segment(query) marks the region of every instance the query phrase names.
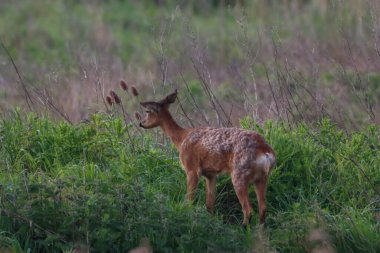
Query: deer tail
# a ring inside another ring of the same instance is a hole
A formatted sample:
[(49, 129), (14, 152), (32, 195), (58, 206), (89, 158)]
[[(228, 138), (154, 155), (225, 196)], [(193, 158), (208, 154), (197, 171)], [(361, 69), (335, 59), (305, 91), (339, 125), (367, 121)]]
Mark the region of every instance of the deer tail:
[(263, 169), (267, 175), (269, 174), (270, 170), (274, 167), (276, 160), (274, 154), (270, 152), (268, 152), (261, 154), (256, 160), (256, 165)]

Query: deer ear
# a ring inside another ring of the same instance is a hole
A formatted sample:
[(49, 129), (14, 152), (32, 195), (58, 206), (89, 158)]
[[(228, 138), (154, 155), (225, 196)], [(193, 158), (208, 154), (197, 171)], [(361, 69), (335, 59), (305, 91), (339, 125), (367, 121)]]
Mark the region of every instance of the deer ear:
[(161, 108), (161, 105), (159, 103), (153, 102), (141, 102), (141, 104), (140, 102), (141, 106), (149, 110), (151, 110), (155, 112), (159, 112)]
[(162, 104), (169, 104), (174, 103), (177, 97), (177, 88), (173, 93), (169, 94), (162, 102), (164, 103)]

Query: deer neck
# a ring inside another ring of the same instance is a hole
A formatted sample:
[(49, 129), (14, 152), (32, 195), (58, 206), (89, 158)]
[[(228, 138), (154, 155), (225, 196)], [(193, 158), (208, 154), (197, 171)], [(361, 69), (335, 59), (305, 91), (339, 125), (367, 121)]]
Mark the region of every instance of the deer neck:
[(169, 112), (168, 112), (163, 115), (163, 122), (160, 126), (164, 132), (171, 140), (174, 144), (178, 150), (187, 134), (185, 129), (178, 125)]

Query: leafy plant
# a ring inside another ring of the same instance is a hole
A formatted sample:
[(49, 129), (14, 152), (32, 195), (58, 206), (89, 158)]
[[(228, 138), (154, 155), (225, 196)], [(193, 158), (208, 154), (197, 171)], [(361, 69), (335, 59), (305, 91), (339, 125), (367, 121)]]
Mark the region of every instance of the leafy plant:
[[(255, 129), (264, 135), (277, 152), (277, 165), (271, 175), (267, 194), (268, 212), (266, 237), (254, 226), (246, 231), (240, 226), (241, 210), (228, 177), (223, 176), (218, 179), (216, 216), (209, 216), (204, 206), (204, 190), (197, 191), (197, 201), (192, 206), (185, 202), (186, 180), (180, 168), (178, 158), (170, 145), (163, 149), (157, 147), (150, 135), (133, 138), (136, 151), (132, 149), (120, 119), (102, 115), (94, 115), (90, 122), (73, 126), (31, 114), (25, 116), (17, 110), (12, 116), (2, 119), (0, 126), (0, 202), (2, 217), (0, 221), (1, 234), (0, 239), (7, 249), (11, 249), (15, 252), (41, 252), (70, 251), (79, 245), (85, 245), (95, 252), (123, 252), (138, 245), (141, 238), (148, 238), (155, 252), (246, 252), (264, 243), (268, 249), (284, 252), (303, 252), (310, 249), (309, 235), (313, 229), (322, 229), (329, 237), (329, 243), (340, 252), (379, 252), (378, 194), (379, 176), (377, 171), (379, 167), (378, 126), (369, 126), (367, 130), (347, 135), (338, 129), (327, 119), (315, 128), (302, 124), (294, 128), (280, 123), (268, 122), (262, 127), (247, 117), (241, 123), (246, 128)], [(251, 199), (256, 211), (255, 194), (251, 190)], [(257, 225), (257, 216), (252, 223)]]

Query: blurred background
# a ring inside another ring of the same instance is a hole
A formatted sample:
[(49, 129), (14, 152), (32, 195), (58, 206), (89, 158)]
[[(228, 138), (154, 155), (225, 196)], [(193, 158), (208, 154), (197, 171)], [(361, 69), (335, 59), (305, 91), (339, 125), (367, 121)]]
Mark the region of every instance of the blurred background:
[(90, 114), (107, 110), (104, 100), (111, 88), (120, 95), (129, 112), (139, 110), (138, 102), (119, 88), (119, 79), (124, 79), (129, 86), (135, 85), (139, 93), (139, 100), (157, 99), (177, 88), (179, 92), (180, 103), (174, 109), (178, 118), (188, 125), (237, 125), (241, 117), (250, 116), (260, 123), (267, 119), (282, 120), (292, 123), (303, 121), (312, 122), (323, 117), (329, 117), (337, 124), (348, 131), (359, 129), (370, 123), (377, 123), (379, 116), (380, 82), (380, 2), (376, 0), (339, 0), (335, 1), (321, 0), (219, 0), (205, 1), (141, 0), (137, 1), (107, 0), (24, 0), (20, 1), (2, 0), (0, 4), (0, 38), (3, 45), (0, 49), (0, 111), (5, 113), (17, 106), (29, 110), (67, 120), (74, 123), (88, 118)]

